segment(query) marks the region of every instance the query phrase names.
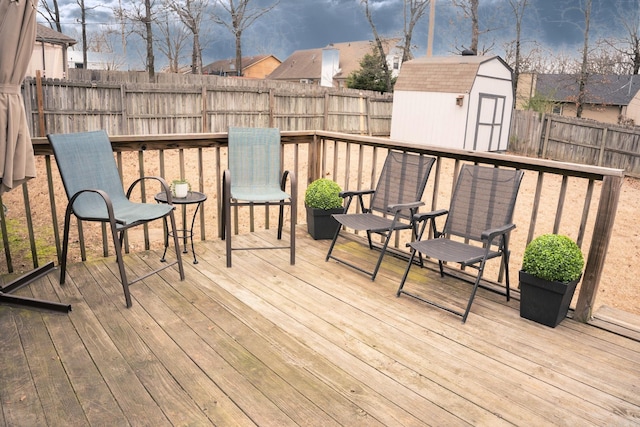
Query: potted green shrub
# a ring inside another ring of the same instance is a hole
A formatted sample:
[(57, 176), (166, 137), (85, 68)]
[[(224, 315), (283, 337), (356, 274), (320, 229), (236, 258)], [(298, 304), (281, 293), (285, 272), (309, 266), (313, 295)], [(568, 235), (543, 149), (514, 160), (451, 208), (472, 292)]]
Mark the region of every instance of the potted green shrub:
[(520, 289), (521, 293), (520, 310), (521, 317), (555, 328), (566, 316), (577, 285), (582, 275), (584, 264), (583, 254), (578, 246), (573, 240), (566, 236), (554, 234), (546, 234), (537, 237), (528, 244), (524, 251), (522, 268), (519, 273)]
[(321, 178), (312, 182), (307, 188), (305, 194), (305, 206), (307, 214), (307, 226), (309, 234), (316, 240), (323, 239), (332, 239), (340, 224), (330, 215), (338, 213), (343, 213), (343, 199), (340, 194), (342, 189), (337, 183), (329, 179)]
[(172, 181), (170, 188), (171, 187), (172, 196), (178, 198), (183, 198), (187, 197), (188, 193), (191, 189), (190, 183), (185, 179), (176, 179)]

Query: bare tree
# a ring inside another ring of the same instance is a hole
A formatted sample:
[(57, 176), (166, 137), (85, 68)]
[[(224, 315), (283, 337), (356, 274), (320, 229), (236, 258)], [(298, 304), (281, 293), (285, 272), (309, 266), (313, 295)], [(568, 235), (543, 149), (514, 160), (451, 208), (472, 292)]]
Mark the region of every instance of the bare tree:
[(166, 4), (168, 8), (177, 14), (183, 24), (191, 33), (193, 37), (191, 69), (193, 74), (201, 74), (202, 70), (202, 51), (200, 41), (200, 36), (202, 19), (209, 4), (209, 0), (166, 0)]
[(118, 70), (124, 65), (125, 61), (124, 57), (116, 53), (115, 45), (119, 36), (119, 30), (113, 26), (108, 25), (100, 27), (100, 29), (89, 33), (87, 41), (88, 50), (101, 53), (102, 55), (101, 61), (107, 70)]
[(264, 7), (248, 7), (253, 0), (216, 0), (217, 4), (224, 10), (223, 16), (216, 14), (212, 16), (213, 21), (227, 28), (235, 36), (235, 64), (238, 76), (242, 76), (242, 49), (241, 40), (243, 32), (253, 24), (258, 19), (267, 13), (278, 5), (281, 0), (275, 0), (271, 5)]
[(521, 41), (522, 23), (526, 7), (528, 6), (528, 0), (508, 0), (510, 6), (513, 12), (515, 24), (514, 56), (514, 92), (517, 93), (517, 88), (519, 76), (521, 72), (522, 59), (521, 46)]
[(411, 51), (412, 46), (411, 44), (413, 31), (416, 25), (426, 12), (427, 7), (430, 3), (430, 0), (404, 0), (404, 27), (403, 32), (404, 32), (403, 55), (402, 62), (408, 61), (414, 57)]
[(579, 87), (577, 102), (576, 116), (580, 118), (582, 115), (584, 104), (586, 97), (586, 87), (588, 76), (589, 43), (589, 32), (591, 13), (592, 0), (585, 0), (582, 9), (585, 19), (584, 34), (584, 40), (580, 73), (578, 83), (578, 89)]
[(360, 0), (361, 4), (364, 8), (365, 15), (371, 27), (374, 36), (375, 48), (377, 51), (381, 64), (380, 64), (384, 72), (385, 80), (385, 87), (389, 90), (391, 90), (391, 72), (388, 65), (382, 39), (377, 31), (376, 25), (374, 24), (372, 16), (369, 5), (369, 0)]
[(96, 9), (98, 6), (89, 7), (85, 6), (85, 0), (76, 0), (76, 2), (80, 8), (80, 13), (81, 35), (82, 41), (83, 63), (83, 68), (86, 69), (88, 68), (88, 59), (87, 55), (88, 49), (87, 26), (87, 11), (90, 10)]
[(155, 62), (153, 42), (154, 42), (153, 31), (153, 24), (156, 12), (155, 10), (156, 6), (154, 0), (145, 0), (142, 2), (130, 2), (128, 8), (124, 8), (120, 7), (117, 11), (118, 18), (132, 22), (132, 32), (140, 36), (144, 41), (146, 45), (145, 66), (149, 76), (149, 81), (152, 82), (155, 80)]
[(183, 25), (176, 25), (165, 13), (164, 17), (157, 21), (157, 26), (161, 35), (158, 41), (158, 49), (167, 57), (169, 65), (169, 71), (175, 73), (179, 72), (181, 59), (182, 57), (181, 53), (185, 44), (189, 36), (188, 31)]
[(602, 41), (614, 50), (621, 54), (621, 59), (627, 64), (630, 69), (630, 73), (635, 74), (639, 74), (640, 70), (640, 8), (637, 7), (633, 8), (625, 7), (626, 3), (617, 2), (616, 5), (616, 13), (620, 26), (624, 29), (625, 35), (617, 39), (610, 39)]
[[(49, 24), (51, 28), (57, 30), (58, 32), (62, 32), (62, 29), (60, 19), (60, 12), (57, 0), (41, 0), (39, 9), (38, 7), (38, 12)], [(50, 6), (49, 1), (52, 1)]]
[(471, 23), (471, 43), (468, 48), (477, 54), (478, 52), (479, 35), (480, 35), (478, 12), (479, 4), (479, 0), (452, 0), (453, 5), (457, 7), (462, 11), (463, 15), (466, 19), (470, 19)]

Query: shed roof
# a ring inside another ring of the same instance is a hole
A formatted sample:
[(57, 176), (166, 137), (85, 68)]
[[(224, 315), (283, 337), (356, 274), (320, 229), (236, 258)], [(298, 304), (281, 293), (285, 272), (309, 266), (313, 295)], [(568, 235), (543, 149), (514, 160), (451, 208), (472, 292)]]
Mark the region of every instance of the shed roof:
[(394, 90), (432, 92), (459, 93), (470, 93), (480, 66), (484, 63), (500, 57), (496, 56), (461, 56), (435, 57), (424, 57), (405, 62), (402, 66)]
[[(611, 105), (628, 105), (640, 89), (640, 77), (636, 75), (611, 75), (589, 75), (585, 87), (586, 102), (590, 104)], [(565, 102), (577, 102), (579, 90), (578, 85), (579, 76), (571, 74), (538, 74), (536, 84), (536, 93), (554, 101)]]

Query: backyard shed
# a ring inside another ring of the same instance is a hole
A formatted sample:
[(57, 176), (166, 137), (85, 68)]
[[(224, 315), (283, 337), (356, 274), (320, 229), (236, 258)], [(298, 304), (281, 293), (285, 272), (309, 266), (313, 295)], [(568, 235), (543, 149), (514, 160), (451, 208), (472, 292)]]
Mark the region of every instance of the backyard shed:
[(426, 57), (412, 60), (404, 63), (395, 85), (391, 129), (391, 139), (426, 145), (469, 150), (488, 151), (503, 151), (507, 149), (514, 98), (511, 69), (499, 56), (488, 56), (463, 55), (446, 57)]

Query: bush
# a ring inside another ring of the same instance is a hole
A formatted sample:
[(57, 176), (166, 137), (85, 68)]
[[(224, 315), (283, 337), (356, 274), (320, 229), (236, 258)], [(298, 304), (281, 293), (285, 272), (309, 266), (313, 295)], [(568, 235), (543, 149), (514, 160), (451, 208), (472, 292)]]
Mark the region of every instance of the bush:
[(524, 252), (522, 270), (527, 273), (534, 276), (545, 280), (561, 282), (569, 282), (580, 278), (584, 265), (584, 259), (581, 251), (577, 244), (567, 236), (552, 234), (546, 234), (537, 237), (529, 243)]
[(329, 179), (321, 178), (312, 182), (307, 188), (305, 195), (305, 205), (311, 208), (327, 210), (343, 207), (343, 199), (339, 194), (341, 191), (341, 187), (335, 182)]

